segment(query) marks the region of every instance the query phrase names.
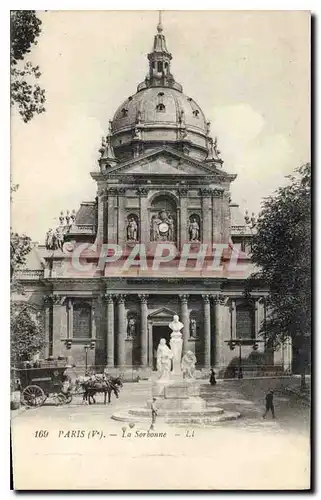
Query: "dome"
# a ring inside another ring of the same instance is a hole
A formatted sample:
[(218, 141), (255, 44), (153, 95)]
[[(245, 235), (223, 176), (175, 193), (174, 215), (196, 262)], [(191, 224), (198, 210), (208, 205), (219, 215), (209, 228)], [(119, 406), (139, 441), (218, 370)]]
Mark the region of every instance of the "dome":
[(212, 160), (216, 158), (211, 152), (213, 148), (213, 142), (209, 135), (209, 125), (200, 107), (192, 98), (185, 95), (181, 84), (176, 82), (171, 72), (171, 63), (172, 57), (167, 48), (162, 25), (160, 20), (154, 40), (153, 51), (147, 55), (149, 71), (144, 81), (139, 84), (136, 93), (125, 100), (118, 108), (113, 118), (110, 122), (110, 131), (109, 142), (113, 149), (116, 159), (125, 160), (133, 156), (138, 156), (161, 145), (166, 144), (197, 160)]
[(203, 112), (195, 101), (181, 92), (173, 88), (163, 87), (150, 87), (142, 90), (125, 100), (117, 110), (111, 123), (112, 141), (116, 156), (119, 149), (131, 143), (136, 134), (138, 139), (155, 147), (157, 142), (174, 144), (183, 140), (187, 145), (194, 146), (200, 151), (191, 151), (191, 155), (203, 158), (207, 156), (207, 130), (208, 126)]

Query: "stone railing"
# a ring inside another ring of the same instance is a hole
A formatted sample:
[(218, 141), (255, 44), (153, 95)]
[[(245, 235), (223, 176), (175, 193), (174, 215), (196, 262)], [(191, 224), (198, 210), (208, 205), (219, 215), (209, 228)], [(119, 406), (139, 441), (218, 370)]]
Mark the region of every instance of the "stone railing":
[(67, 234), (94, 234), (95, 232), (95, 227), (94, 225), (86, 224), (78, 224), (72, 226)]
[(15, 273), (15, 278), (21, 280), (25, 279), (26, 280), (38, 280), (44, 277), (44, 271), (42, 270), (17, 270)]

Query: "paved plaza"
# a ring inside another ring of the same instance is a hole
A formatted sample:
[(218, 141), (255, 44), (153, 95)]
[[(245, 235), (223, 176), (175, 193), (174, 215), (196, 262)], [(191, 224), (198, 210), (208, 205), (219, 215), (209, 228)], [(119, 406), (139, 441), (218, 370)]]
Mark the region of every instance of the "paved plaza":
[[(144, 406), (150, 395), (151, 382), (125, 383), (118, 401), (113, 396), (111, 405), (103, 406), (103, 395), (97, 395), (97, 405), (83, 405), (78, 395), (69, 406), (53, 407), (49, 401), (43, 407), (17, 412), (12, 419), (12, 429), (15, 466), (17, 477), (16, 488), (30, 488), (109, 489), (149, 488), (154, 489), (228, 489), (232, 487), (239, 489), (276, 489), (309, 488), (309, 405), (282, 389), (290, 384), (290, 379), (249, 380), (221, 381), (214, 388), (207, 383), (202, 384), (201, 393), (209, 405), (217, 405), (228, 410), (238, 411), (243, 415), (239, 420), (217, 424), (211, 428), (166, 426), (158, 419), (155, 428), (155, 436), (167, 434), (163, 437), (148, 437), (146, 424), (137, 424), (131, 428), (124, 423), (111, 420), (114, 411), (136, 406)], [(264, 421), (263, 416), (265, 392), (270, 388), (278, 389), (275, 398), (276, 420), (269, 415)], [(40, 431), (48, 431), (48, 437), (42, 437)], [(202, 468), (198, 467), (202, 457)]]
[[(103, 406), (103, 395), (97, 395), (97, 405), (83, 405), (78, 395), (69, 406), (53, 407), (49, 401), (43, 407), (17, 412), (12, 419), (12, 430), (15, 464), (15, 470), (20, 478), (15, 488), (53, 488), (58, 487), (80, 489), (128, 488), (175, 489), (184, 487), (197, 489), (260, 488), (302, 489), (309, 487), (309, 407), (305, 402), (286, 392), (284, 388), (291, 385), (290, 379), (260, 379), (255, 380), (220, 381), (213, 387), (206, 383), (202, 384), (201, 393), (208, 403), (242, 413), (239, 420), (218, 424), (210, 428), (165, 426), (159, 419), (156, 423), (154, 436), (148, 436), (146, 424), (136, 424), (131, 428), (124, 423), (112, 420), (111, 416), (116, 410), (145, 405), (150, 395), (151, 382), (129, 383), (125, 384), (117, 401), (113, 396), (111, 405)], [(263, 419), (265, 392), (271, 388), (276, 389), (275, 400), (276, 420), (269, 416)], [(48, 431), (47, 437), (41, 437), (41, 431)], [(202, 468), (198, 467), (202, 458)]]

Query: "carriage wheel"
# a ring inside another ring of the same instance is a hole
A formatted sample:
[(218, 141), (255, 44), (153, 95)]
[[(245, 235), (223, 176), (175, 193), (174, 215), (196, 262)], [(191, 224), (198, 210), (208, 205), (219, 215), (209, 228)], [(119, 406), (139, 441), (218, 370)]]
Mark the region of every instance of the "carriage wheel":
[(53, 399), (56, 406), (59, 406), (65, 404), (66, 400), (66, 398), (64, 394), (60, 393), (56, 393), (53, 395)]
[(67, 394), (65, 397), (65, 404), (69, 404), (71, 403), (73, 398), (72, 394)]
[(22, 392), (22, 400), (25, 405), (33, 407), (37, 407), (42, 405), (46, 399), (46, 396), (44, 392), (39, 386), (35, 385), (30, 385), (25, 388)]

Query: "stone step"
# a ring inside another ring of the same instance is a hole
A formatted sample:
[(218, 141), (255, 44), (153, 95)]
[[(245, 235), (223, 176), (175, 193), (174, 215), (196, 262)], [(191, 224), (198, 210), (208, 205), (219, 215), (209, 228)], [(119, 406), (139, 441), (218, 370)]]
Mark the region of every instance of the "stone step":
[(178, 418), (169, 418), (165, 419), (166, 424), (185, 425), (192, 425), (196, 424), (204, 426), (205, 425), (214, 425), (221, 422), (239, 419), (241, 415), (239, 412), (224, 411), (221, 415), (214, 415), (210, 417), (204, 416), (195, 417), (187, 418), (183, 416)]
[[(224, 414), (223, 408), (213, 407), (209, 409), (200, 410), (184, 409), (175, 411), (170, 409), (166, 410), (157, 410), (158, 416), (172, 417), (179, 417), (180, 415), (185, 416), (200, 416), (215, 415)], [(147, 417), (151, 418), (151, 410), (147, 408), (133, 408), (128, 410), (129, 415), (133, 415)]]

